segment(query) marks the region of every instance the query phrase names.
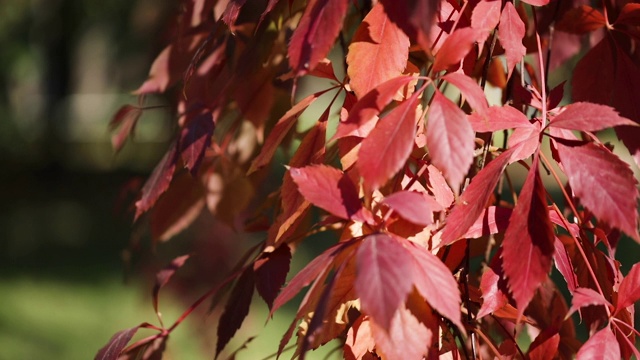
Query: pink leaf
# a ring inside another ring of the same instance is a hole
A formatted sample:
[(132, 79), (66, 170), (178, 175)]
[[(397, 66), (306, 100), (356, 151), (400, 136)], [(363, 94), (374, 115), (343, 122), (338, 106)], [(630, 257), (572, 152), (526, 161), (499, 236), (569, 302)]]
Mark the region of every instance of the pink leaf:
[(483, 44), (491, 33), (496, 27), (500, 20), (500, 14), (502, 2), (497, 0), (483, 0), (478, 3), (473, 10), (471, 18), (471, 26), (479, 31), (478, 40), (480, 49), (482, 50)]
[(420, 294), (434, 309), (454, 323), (460, 329), (464, 328), (460, 320), (460, 294), (457, 282), (449, 269), (439, 258), (413, 243), (407, 243), (406, 247), (409, 251), (413, 258), (413, 281), (416, 288)]
[(492, 260), (491, 267), (487, 267), (481, 277), (480, 286), (483, 301), (480, 309), (477, 315), (477, 318), (481, 318), (496, 311), (501, 309), (508, 304), (508, 300), (502, 272), (502, 262), (501, 255), (502, 251), (500, 248)]
[(367, 236), (362, 242), (357, 253), (357, 272), (355, 286), (356, 293), (360, 298), (363, 311), (384, 328), (389, 328), (394, 315), (404, 302), (412, 287), (413, 283), (411, 276), (412, 269), (411, 260), (411, 254), (395, 239), (385, 234), (380, 233)]
[(498, 30), (498, 37), (502, 46), (504, 47), (507, 61), (507, 78), (509, 78), (516, 64), (520, 62), (520, 61), (526, 53), (526, 49), (522, 43), (522, 41), (525, 35), (525, 26), (518, 14), (513, 3), (507, 2), (503, 9)]
[(438, 91), (436, 90), (429, 111), (427, 127), (427, 145), (434, 165), (441, 170), (455, 191), (459, 188), (473, 160), (475, 135), (463, 111)]
[(348, 136), (358, 136), (363, 138), (367, 136), (373, 128), (370, 124), (384, 109), (393, 99), (401, 88), (406, 85), (415, 80), (415, 77), (409, 76), (400, 76), (379, 85), (357, 101), (353, 107), (349, 112), (349, 115), (346, 120), (339, 123), (337, 131), (332, 139), (337, 139)]
[(462, 237), (472, 239), (499, 233), (503, 233), (507, 228), (512, 211), (511, 209), (501, 207), (491, 206), (486, 208), (478, 218)]
[(324, 165), (313, 165), (302, 168), (290, 168), (289, 171), (292, 178), (298, 187), (299, 192), (303, 195), (306, 200), (319, 207), (335, 215), (344, 219), (348, 219), (358, 212), (362, 207), (356, 187), (348, 176), (338, 169)]
[(522, 1), (530, 5), (537, 6), (543, 6), (549, 4), (551, 0), (524, 0)]
[(594, 359), (605, 360), (617, 360), (621, 359), (620, 347), (619, 346), (615, 336), (609, 326), (607, 326), (591, 336), (583, 346), (579, 350), (576, 356), (576, 360), (590, 360)]
[(371, 321), (371, 328), (376, 347), (376, 352), (384, 359), (422, 360), (428, 349), (433, 337), (433, 332), (428, 328), (408, 309), (403, 305), (393, 314), (393, 318), (389, 326), (385, 326), (375, 321)]
[(582, 204), (590, 210), (599, 219), (625, 232), (639, 242), (637, 215), (637, 205), (638, 191), (636, 187), (636, 181), (629, 166), (606, 148), (589, 143), (583, 146), (569, 147), (558, 143), (558, 152), (570, 185)]
[(433, 66), (433, 71), (437, 72), (448, 69), (448, 68), (460, 63), (467, 55), (478, 38), (478, 31), (470, 27), (465, 28), (459, 28), (447, 37), (441, 47), (438, 51)]
[(640, 299), (640, 264), (634, 264), (630, 271), (627, 275), (622, 281), (618, 290), (617, 308), (618, 310), (626, 308), (630, 306)]
[(510, 163), (526, 159), (533, 155), (539, 147), (541, 142), (540, 130), (540, 123), (536, 121), (528, 127), (518, 127), (510, 134), (508, 141), (508, 148), (515, 148), (515, 150), (510, 161)]
[[(484, 92), (477, 82), (463, 73), (459, 72), (451, 73), (444, 76), (443, 79), (457, 87), (471, 107), (479, 113), (484, 113), (489, 106)], [(494, 3), (497, 1), (493, 1), (490, 3)], [(489, 2), (481, 2), (485, 4)]]
[(182, 158), (186, 167), (190, 170), (192, 174), (196, 174), (200, 163), (204, 155), (207, 148), (209, 147), (214, 130), (214, 120), (211, 112), (206, 112), (192, 118), (182, 130), (180, 138), (180, 150)]
[(270, 309), (273, 307), (273, 303), (286, 279), (290, 267), (291, 257), (291, 252), (288, 245), (283, 244), (271, 253), (265, 253), (258, 259), (254, 262), (253, 267), (255, 275), (256, 284), (256, 288), (259, 294), (265, 301)]
[(558, 353), (558, 348), (561, 338), (560, 334), (556, 332), (551, 335), (546, 331), (539, 334), (531, 345), (529, 349), (528, 354), (530, 360), (542, 360), (553, 359)]
[(611, 304), (599, 293), (592, 289), (588, 288), (577, 288), (573, 293), (572, 304), (566, 316), (568, 317), (576, 311), (581, 308), (589, 306), (601, 305), (604, 306), (611, 307)]
[(350, 78), (350, 84), (351, 88), (359, 99), (383, 82), (401, 75), (406, 66), (408, 57), (410, 44), (408, 36), (393, 23), (389, 19), (384, 11), (382, 4), (378, 3), (371, 10), (357, 29), (350, 46), (346, 60), (348, 65), (347, 71)]
[(307, 5), (300, 21), (291, 38), (288, 50), (289, 61), (295, 76), (301, 76), (314, 69), (317, 64), (328, 55), (342, 27), (343, 20), (348, 8), (348, 0), (311, 0)]
[(417, 192), (407, 191), (398, 191), (386, 197), (382, 201), (382, 203), (387, 205), (405, 219), (418, 225), (426, 226), (433, 223), (433, 215), (434, 209), (430, 203), (426, 199), (424, 195)]
[(142, 189), (142, 197), (135, 203), (136, 209), (135, 219), (151, 208), (162, 194), (168, 189), (174, 174), (176, 158), (177, 156), (176, 145), (174, 142), (167, 152), (157, 165)]
[(538, 157), (536, 156), (530, 169), (518, 199), (518, 202), (512, 214), (502, 245), (503, 251), (502, 255), (504, 272), (508, 279), (508, 285), (518, 308), (518, 317), (521, 317), (525, 309), (533, 297), (538, 286), (547, 278), (550, 271), (554, 249), (553, 243), (554, 237), (552, 226), (549, 219), (544, 187), (538, 169)]
[(395, 23), (412, 39), (417, 41), (424, 49), (428, 49), (428, 41), (430, 33), (434, 24), (434, 18), (437, 14), (440, 2), (436, 0), (381, 0), (382, 3), (390, 19)]
[(616, 110), (608, 106), (584, 102), (577, 102), (566, 106), (560, 114), (552, 119), (549, 125), (565, 129), (584, 131), (597, 131), (608, 128), (623, 125), (638, 126), (638, 124), (630, 120), (620, 116)]
[(259, 154), (254, 159), (248, 172), (250, 174), (268, 164), (273, 156), (278, 147), (288, 132), (293, 127), (301, 113), (323, 94), (328, 90), (324, 90), (308, 96), (295, 105), (280, 118), (268, 136)]
[(419, 100), (419, 91), (392, 110), (378, 122), (376, 126), (364, 140), (358, 153), (358, 169), (366, 187), (371, 191), (376, 190), (382, 186), (397, 172), (401, 169), (412, 150), (416, 131), (416, 108)]
[(468, 119), (475, 132), (493, 132), (507, 129), (520, 128), (532, 128), (533, 126), (524, 114), (516, 109), (508, 105), (503, 106), (490, 106), (483, 114), (475, 113), (468, 116)]
[(138, 326), (131, 328), (120, 331), (113, 335), (107, 344), (99, 350), (95, 357), (95, 360), (117, 360), (120, 354), (125, 347), (135, 334), (139, 328)]
[(578, 285), (578, 280), (576, 275), (574, 272), (574, 268), (571, 259), (568, 254), (562, 242), (556, 237), (554, 241), (554, 261), (557, 269), (564, 277), (570, 292), (574, 292)]
[(443, 245), (447, 245), (462, 238), (467, 232), (470, 227), (476, 222), (486, 207), (491, 195), (510, 159), (514, 149), (509, 149), (492, 161), (474, 177), (469, 185), (462, 194), (459, 201), (453, 209), (447, 220), (441, 239)]

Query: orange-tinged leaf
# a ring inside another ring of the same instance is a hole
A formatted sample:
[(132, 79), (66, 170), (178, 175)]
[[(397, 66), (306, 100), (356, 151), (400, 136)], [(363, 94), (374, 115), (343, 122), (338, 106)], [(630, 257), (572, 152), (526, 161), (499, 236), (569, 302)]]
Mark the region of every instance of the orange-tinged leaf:
[(268, 136), (258, 156), (255, 157), (248, 172), (250, 174), (268, 164), (273, 156), (278, 147), (288, 132), (293, 127), (301, 113), (323, 94), (328, 90), (324, 90), (310, 95), (299, 102), (284, 114), (278, 121)]
[(441, 239), (443, 245), (447, 245), (462, 238), (468, 230), (477, 220), (481, 215), (486, 207), (490, 197), (502, 174), (509, 162), (515, 147), (506, 151), (491, 162), (474, 177), (469, 185), (462, 194), (459, 201), (453, 209), (447, 220)]
[(442, 171), (445, 177), (454, 190), (458, 190), (473, 160), (474, 150), (474, 132), (466, 117), (465, 113), (436, 89), (428, 114), (427, 133), (427, 144), (433, 164)]
[(319, 62), (326, 57), (333, 46), (336, 39), (342, 27), (343, 18), (346, 14), (348, 8), (349, 0), (310, 0), (307, 5), (300, 21), (291, 38), (288, 50), (289, 61), (295, 76), (301, 76), (314, 69)]
[(471, 239), (498, 233), (504, 233), (509, 223), (509, 220), (512, 213), (512, 209), (501, 207), (491, 206), (486, 208), (471, 227), (466, 232), (463, 237)]
[(410, 43), (408, 36), (393, 23), (387, 16), (382, 5), (378, 3), (371, 10), (357, 29), (350, 46), (346, 60), (348, 65), (347, 72), (350, 78), (349, 84), (359, 99), (383, 82), (401, 75), (407, 64)]
[(637, 183), (629, 166), (606, 148), (591, 143), (581, 146), (571, 147), (557, 143), (558, 153), (570, 185), (582, 204), (587, 208), (599, 219), (633, 237), (636, 241), (640, 241), (638, 233), (638, 214), (636, 206), (638, 197)]
[(614, 334), (609, 326), (607, 326), (600, 330), (590, 337), (579, 350), (576, 356), (576, 360), (590, 360), (594, 359), (607, 360), (617, 360), (621, 359), (621, 354), (619, 345)]
[(386, 234), (379, 233), (367, 236), (363, 241), (357, 253), (357, 270), (355, 286), (356, 293), (359, 297), (362, 305), (362, 310), (384, 329), (389, 329), (396, 313), (406, 299), (413, 285), (412, 276), (412, 257), (408, 250), (397, 240)]
[(627, 275), (622, 281), (618, 290), (618, 295), (617, 302), (616, 306), (618, 310), (629, 307), (630, 306), (640, 299), (640, 265), (636, 263), (632, 267), (630, 271)]
[(382, 186), (396, 173), (401, 169), (412, 150), (416, 131), (416, 109), (419, 102), (418, 92), (392, 110), (384, 117), (378, 121), (377, 125), (363, 141), (358, 154), (357, 166), (367, 188), (372, 191), (376, 190)]
[(584, 34), (605, 27), (607, 23), (603, 13), (587, 5), (581, 5), (565, 12), (561, 19), (555, 25), (556, 30), (564, 31), (564, 32), (576, 34)]
[(572, 130), (587, 131), (597, 131), (612, 127), (624, 125), (635, 126), (640, 125), (633, 121), (620, 116), (616, 110), (608, 106), (584, 102), (577, 102), (566, 106), (562, 112), (550, 121), (549, 126)]
[(546, 193), (538, 169), (538, 156), (534, 160), (519, 196), (517, 204), (510, 219), (510, 223), (506, 231), (502, 246), (503, 269), (508, 281), (508, 286), (517, 305), (520, 318), (534, 295), (536, 290), (547, 277), (551, 269), (552, 259), (554, 251), (554, 236), (552, 226), (549, 218), (546, 200)]
[(370, 321), (364, 316), (361, 315), (348, 330), (347, 336), (344, 347), (344, 353), (345, 359), (352, 360), (360, 360), (367, 353), (372, 351), (375, 347), (375, 342), (372, 336)]
[(349, 177), (340, 170), (326, 165), (312, 165), (302, 168), (290, 168), (289, 172), (292, 178), (298, 187), (299, 192), (303, 195), (306, 200), (319, 207), (335, 215), (344, 219), (349, 219), (362, 208), (357, 189)]
[(376, 351), (383, 359), (394, 360), (421, 360), (427, 352), (433, 336), (432, 331), (419, 321), (413, 313), (403, 305), (396, 311), (388, 327), (380, 324), (374, 320), (371, 325), (373, 335), (376, 345)]
[(501, 15), (500, 24), (498, 30), (498, 37), (503, 48), (504, 48), (507, 62), (507, 78), (509, 78), (516, 64), (520, 62), (520, 61), (526, 53), (526, 49), (522, 42), (525, 35), (525, 25), (519, 16), (515, 7), (511, 2), (507, 2), (504, 7)]
[(467, 55), (478, 38), (478, 30), (470, 27), (465, 28), (459, 28), (447, 37), (443, 44), (436, 55), (433, 65), (433, 71), (437, 72), (448, 69), (454, 65), (459, 64)]

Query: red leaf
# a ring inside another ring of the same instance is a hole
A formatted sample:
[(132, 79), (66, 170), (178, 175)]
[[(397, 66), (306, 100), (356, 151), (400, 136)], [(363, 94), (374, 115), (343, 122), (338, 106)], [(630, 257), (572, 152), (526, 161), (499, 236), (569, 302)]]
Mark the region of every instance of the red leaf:
[(448, 68), (461, 62), (469, 52), (476, 41), (478, 37), (478, 31), (470, 27), (465, 28), (459, 28), (447, 37), (436, 55), (433, 65), (433, 71), (437, 72), (448, 69)]
[(320, 60), (314, 69), (308, 73), (308, 75), (328, 79), (340, 83), (340, 80), (336, 76), (331, 61), (326, 58), (321, 60)]
[(230, 0), (227, 4), (225, 11), (222, 15), (222, 19), (224, 23), (231, 28), (234, 26), (240, 12), (240, 11), (246, 2), (246, 0)]
[(301, 113), (323, 94), (328, 90), (324, 90), (308, 96), (295, 105), (280, 118), (268, 136), (259, 154), (254, 159), (248, 172), (250, 174), (268, 164), (273, 156), (278, 147), (288, 132), (296, 122)]
[(350, 78), (350, 84), (351, 88), (359, 99), (383, 82), (401, 75), (407, 64), (410, 43), (408, 36), (397, 27), (395, 23), (391, 22), (384, 11), (383, 5), (378, 3), (371, 10), (357, 29), (350, 46), (346, 60), (348, 65), (347, 72)]
[(536, 121), (528, 127), (518, 127), (512, 132), (508, 139), (508, 148), (516, 148), (511, 158), (510, 163), (529, 158), (530, 156), (534, 154), (539, 147), (541, 142), (540, 130), (541, 124)]
[(142, 109), (131, 105), (125, 105), (119, 109), (109, 124), (110, 129), (121, 128), (111, 137), (112, 147), (116, 153), (120, 151), (126, 141), (133, 133), (136, 125), (142, 113)]
[(570, 185), (582, 204), (590, 210), (599, 219), (616, 228), (621, 230), (640, 242), (637, 219), (638, 213), (636, 208), (638, 193), (636, 186), (636, 181), (631, 170), (628, 165), (607, 149), (590, 143), (582, 146), (570, 147), (557, 143), (558, 152)]
[(261, 15), (257, 25), (256, 28), (260, 27), (260, 26), (264, 20), (264, 19), (273, 9), (277, 4), (280, 1), (278, 0), (268, 0), (268, 3), (265, 9)]
[(158, 296), (160, 289), (166, 285), (173, 276), (177, 270), (181, 268), (188, 259), (190, 255), (184, 255), (176, 258), (171, 261), (171, 263), (161, 270), (156, 274), (156, 281), (153, 290), (152, 298), (154, 310), (158, 313)]
[(415, 77), (409, 76), (401, 76), (390, 80), (380, 85), (373, 89), (363, 97), (357, 101), (350, 111), (347, 119), (339, 123), (337, 131), (332, 140), (350, 136), (366, 137), (371, 131), (375, 123), (371, 124), (376, 118), (393, 99), (402, 87), (415, 80)]
[[(477, 82), (463, 73), (459, 72), (451, 73), (444, 76), (443, 79), (457, 87), (471, 107), (479, 113), (484, 113), (489, 106), (484, 92)], [(497, 1), (493, 1), (490, 3), (495, 3)], [(488, 3), (490, 2), (480, 2), (483, 3)]]
[(636, 3), (628, 2), (630, 3), (625, 4), (619, 14), (614, 24), (626, 24), (634, 26), (640, 21), (640, 4)]
[(505, 307), (508, 303), (507, 291), (504, 282), (502, 271), (502, 262), (501, 255), (502, 251), (500, 248), (492, 260), (491, 266), (486, 268), (482, 275), (480, 285), (483, 301), (480, 310), (478, 311), (477, 318), (481, 318), (487, 315), (495, 312)]
[(627, 275), (622, 281), (618, 290), (618, 295), (616, 307), (618, 310), (626, 308), (630, 306), (640, 299), (640, 264), (634, 264), (630, 271)]
[(363, 311), (384, 328), (389, 329), (395, 314), (406, 299), (412, 287), (413, 283), (411, 276), (408, 275), (412, 273), (411, 255), (397, 240), (385, 234), (380, 233), (367, 236), (362, 242), (357, 253), (357, 272), (355, 286), (356, 293), (360, 299)]
[(532, 128), (533, 126), (524, 114), (516, 109), (508, 105), (503, 106), (491, 106), (483, 113), (475, 113), (468, 116), (468, 119), (475, 132), (493, 132), (506, 129), (519, 128)]
[[(609, 37), (606, 37), (590, 50), (576, 65), (572, 79), (572, 98), (574, 102), (583, 101), (587, 101), (602, 104), (610, 104), (615, 78), (615, 46), (609, 39)], [(593, 74), (598, 74), (598, 76), (593, 76)]]
[(515, 148), (506, 151), (492, 161), (474, 177), (469, 185), (462, 194), (458, 203), (453, 209), (447, 220), (441, 239), (443, 245), (447, 245), (463, 237), (471, 226), (476, 222), (486, 207), (490, 197), (502, 174), (508, 163)]
[(579, 350), (576, 356), (576, 360), (590, 360), (594, 359), (605, 360), (617, 360), (621, 359), (621, 355), (619, 346), (614, 334), (609, 326), (607, 326), (591, 336), (583, 346)]
[[(464, 329), (460, 319), (460, 294), (457, 282), (446, 265), (437, 257), (424, 249), (417, 246), (413, 243), (408, 242), (406, 247), (409, 251), (413, 259), (413, 283), (420, 294), (434, 309), (454, 323), (460, 329)], [(408, 273), (403, 276), (407, 277)]]
[(509, 288), (517, 305), (519, 319), (533, 297), (537, 288), (548, 277), (551, 267), (554, 250), (553, 242), (554, 238), (553, 230), (549, 218), (545, 194), (546, 194), (538, 169), (538, 156), (536, 156), (530, 169), (511, 217), (509, 226), (506, 231), (502, 246), (503, 250), (502, 256), (504, 272), (508, 279)]
[(256, 288), (259, 294), (265, 301), (270, 309), (273, 307), (273, 302), (281, 288), (284, 284), (290, 267), (291, 257), (291, 252), (288, 245), (283, 244), (271, 253), (265, 253), (258, 259), (254, 262), (253, 267), (255, 275), (256, 284)]
[(253, 294), (255, 281), (252, 267), (247, 267), (237, 281), (231, 293), (220, 318), (217, 330), (216, 358), (220, 352), (221, 352), (241, 326), (245, 318), (248, 314)]
[(577, 102), (566, 106), (562, 112), (550, 121), (549, 126), (553, 126), (564, 129), (586, 131), (597, 131), (612, 127), (624, 125), (638, 126), (638, 124), (630, 120), (620, 116), (616, 110), (608, 106), (584, 102)]
[(157, 165), (143, 187), (141, 198), (135, 203), (136, 209), (135, 219), (151, 208), (162, 194), (168, 189), (174, 174), (176, 158), (177, 158), (176, 144), (172, 142), (172, 144), (167, 152)]
[(432, 29), (434, 19), (440, 6), (440, 1), (434, 0), (381, 0), (390, 19), (400, 27), (410, 38), (415, 40), (426, 50), (429, 48), (428, 43), (429, 35)]
[(607, 22), (603, 14), (599, 11), (587, 5), (581, 5), (575, 8), (572, 8), (565, 12), (561, 19), (555, 24), (556, 30), (574, 34), (582, 34), (597, 30), (607, 25)]
[(479, 31), (478, 39), (479, 45), (479, 49), (482, 49), (483, 44), (491, 33), (496, 27), (500, 20), (501, 5), (502, 5), (501, 1), (493, 0), (483, 0), (478, 3), (473, 10), (471, 18), (471, 26)]
[(433, 336), (433, 332), (417, 319), (411, 311), (403, 305), (394, 313), (390, 324), (386, 326), (375, 321), (371, 321), (371, 328), (376, 346), (376, 352), (384, 359), (388, 359), (393, 360), (397, 359), (408, 360), (422, 360), (427, 352)]
[(454, 190), (458, 190), (473, 160), (475, 134), (463, 111), (438, 91), (436, 90), (429, 111), (427, 127), (427, 145), (434, 165), (441, 170)]
[(511, 209), (501, 207), (491, 206), (486, 208), (473, 224), (462, 237), (472, 239), (499, 233), (503, 233), (507, 228), (512, 211)]
[(553, 335), (549, 336), (546, 332), (541, 332), (532, 343), (529, 349), (528, 354), (530, 360), (542, 360), (553, 359), (558, 352), (558, 348), (560, 341), (561, 337), (559, 333), (555, 332)]
[(549, 4), (551, 0), (524, 0), (522, 1), (530, 5), (537, 6), (543, 6)]
[(342, 27), (343, 20), (348, 8), (348, 0), (311, 0), (307, 5), (300, 21), (291, 38), (288, 50), (289, 61), (295, 76), (301, 76), (314, 69), (317, 64), (328, 55)]
[[(637, 84), (640, 83), (640, 68), (636, 60), (634, 60), (624, 51), (616, 46), (616, 80), (613, 88), (612, 101), (612, 106), (616, 108), (622, 116), (631, 119), (637, 123), (640, 123), (640, 103), (634, 95), (637, 88)], [(617, 134), (632, 155), (637, 165), (640, 166), (640, 127), (625, 127), (616, 128)]]
[(95, 360), (117, 360), (120, 354), (125, 347), (135, 334), (139, 328), (139, 326), (134, 327), (120, 331), (113, 335), (107, 344), (99, 350), (95, 357)]
[[(417, 192), (409, 191), (398, 191), (384, 198), (381, 202), (391, 208), (403, 218), (418, 225), (426, 226), (433, 223), (433, 213), (435, 210), (432, 205), (427, 200), (424, 195)], [(435, 203), (435, 199), (431, 201)]]
[(502, 46), (504, 47), (507, 63), (507, 79), (511, 76), (512, 71), (517, 63), (521, 60), (526, 53), (526, 49), (522, 43), (522, 41), (525, 35), (525, 25), (519, 16), (515, 7), (512, 3), (508, 2), (505, 5), (501, 15), (500, 24), (498, 30), (498, 37)]
[(577, 288), (573, 293), (572, 304), (566, 316), (567, 318), (576, 311), (581, 308), (589, 306), (601, 305), (603, 306), (612, 307), (612, 305), (599, 293), (592, 289), (588, 288)]
[(578, 284), (578, 280), (576, 275), (574, 272), (574, 267), (570, 258), (561, 240), (556, 237), (554, 241), (554, 246), (555, 250), (554, 255), (554, 262), (558, 270), (564, 277), (568, 287), (569, 291), (572, 292), (577, 288)]
[(188, 122), (186, 126), (182, 129), (180, 139), (180, 152), (186, 168), (190, 170), (192, 174), (196, 175), (200, 163), (204, 155), (207, 148), (209, 147), (214, 130), (214, 122), (213, 115), (209, 112), (205, 112), (195, 117)]
[(290, 168), (289, 172), (292, 178), (298, 187), (299, 192), (303, 195), (306, 200), (319, 207), (335, 215), (344, 219), (349, 219), (362, 208), (357, 189), (349, 177), (341, 171), (335, 168), (324, 165), (313, 165), (302, 168)]
[(429, 189), (433, 194), (437, 202), (445, 209), (449, 207), (452, 203), (454, 199), (454, 195), (442, 174), (435, 166), (429, 165), (427, 168), (427, 185)]
[(416, 131), (416, 109), (420, 99), (418, 92), (392, 110), (384, 117), (378, 121), (377, 125), (363, 141), (358, 154), (357, 166), (367, 188), (372, 191), (376, 190), (382, 186), (397, 172), (401, 169), (412, 150)]

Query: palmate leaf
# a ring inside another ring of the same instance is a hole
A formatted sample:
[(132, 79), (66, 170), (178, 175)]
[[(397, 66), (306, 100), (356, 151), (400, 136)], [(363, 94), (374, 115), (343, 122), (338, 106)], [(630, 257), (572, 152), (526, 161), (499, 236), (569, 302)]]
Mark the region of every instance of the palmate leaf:
[(554, 252), (554, 236), (552, 226), (549, 218), (546, 200), (546, 193), (538, 169), (538, 156), (535, 156), (527, 177), (519, 196), (517, 204), (510, 219), (510, 223), (506, 231), (502, 246), (503, 251), (502, 255), (504, 272), (508, 280), (508, 286), (518, 307), (518, 317), (521, 317), (525, 309), (533, 297), (537, 288), (547, 277), (551, 269), (552, 259)]
[(301, 76), (313, 69), (321, 60), (325, 58), (331, 49), (342, 27), (343, 18), (346, 14), (350, 0), (310, 0), (307, 5), (299, 23), (291, 38), (288, 50), (288, 55), (290, 64), (295, 76)]
[(420, 99), (419, 96), (420, 92), (416, 92), (411, 97), (389, 112), (386, 116), (379, 120), (376, 126), (364, 140), (358, 153), (357, 167), (363, 179), (365, 187), (371, 191), (377, 190), (387, 182), (394, 174), (400, 170), (409, 156), (413, 147), (416, 130), (416, 109)]
[(409, 53), (409, 37), (393, 23), (387, 16), (382, 5), (378, 3), (372, 8), (358, 28), (352, 40), (346, 60), (348, 65), (347, 72), (350, 78), (350, 84), (351, 88), (359, 99), (383, 82), (401, 75), (406, 66)]
[(498, 37), (503, 48), (504, 48), (507, 62), (507, 77), (510, 77), (515, 66), (523, 58), (526, 53), (526, 49), (522, 43), (522, 39), (525, 37), (525, 26), (518, 14), (513, 3), (507, 2), (502, 11), (498, 32)]
[(474, 132), (466, 117), (465, 113), (436, 89), (428, 114), (427, 133), (427, 145), (434, 165), (443, 172), (445, 177), (454, 190), (458, 190), (473, 160), (474, 148)]
[(637, 220), (638, 214), (636, 207), (638, 196), (637, 183), (629, 166), (606, 148), (590, 143), (580, 146), (571, 147), (558, 143), (557, 147), (559, 156), (570, 185), (582, 204), (587, 208), (599, 219), (614, 227), (619, 229), (636, 240), (640, 241), (637, 228), (638, 224)]

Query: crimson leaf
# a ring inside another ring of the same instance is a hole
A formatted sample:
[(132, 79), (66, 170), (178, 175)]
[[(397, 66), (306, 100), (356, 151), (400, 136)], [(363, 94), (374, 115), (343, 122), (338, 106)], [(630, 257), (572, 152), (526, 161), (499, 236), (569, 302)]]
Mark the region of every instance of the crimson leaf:
[(284, 244), (272, 252), (263, 254), (260, 258), (255, 261), (253, 267), (255, 275), (256, 284), (256, 288), (259, 294), (265, 301), (271, 310), (273, 302), (285, 281), (289, 269), (291, 258), (291, 252), (288, 245)]

